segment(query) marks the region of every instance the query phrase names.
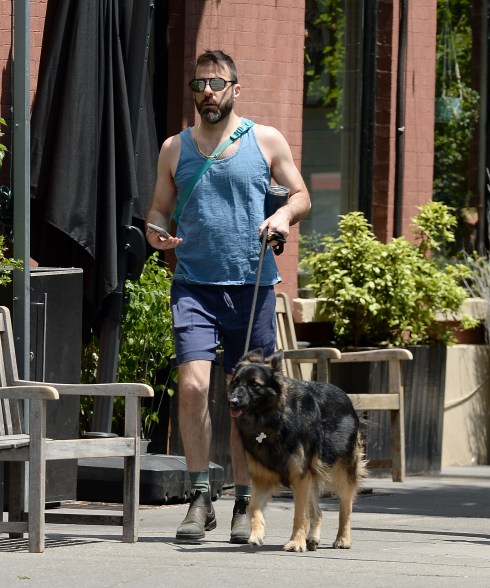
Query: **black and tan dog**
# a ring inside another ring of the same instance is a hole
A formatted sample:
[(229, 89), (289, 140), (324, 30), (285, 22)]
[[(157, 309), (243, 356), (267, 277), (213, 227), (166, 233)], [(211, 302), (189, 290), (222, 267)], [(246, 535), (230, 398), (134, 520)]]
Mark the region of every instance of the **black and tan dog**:
[(341, 390), (333, 385), (295, 380), (284, 376), (282, 371), (283, 353), (279, 351), (267, 360), (259, 349), (245, 354), (235, 369), (229, 387), (229, 403), (231, 415), (235, 420), (246, 452), (252, 483), (252, 494), (249, 507), (251, 522), (250, 544), (262, 545), (265, 537), (265, 523), (263, 512), (272, 493), (281, 485), (292, 488), (295, 508), (293, 529), (290, 541), (284, 545), (284, 550), (299, 552), (316, 549), (320, 541), (322, 515), (319, 505), (319, 498), (323, 492), (330, 490), (340, 497), (339, 526), (334, 548), (351, 548), (351, 515), (353, 501), (357, 493), (359, 483), (366, 471), (361, 439), (361, 423), (349, 397)]

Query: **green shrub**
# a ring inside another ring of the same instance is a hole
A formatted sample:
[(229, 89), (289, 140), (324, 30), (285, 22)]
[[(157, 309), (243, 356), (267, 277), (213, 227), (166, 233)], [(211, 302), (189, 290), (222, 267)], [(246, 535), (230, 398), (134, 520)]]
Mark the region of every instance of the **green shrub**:
[[(169, 395), (173, 395), (173, 371), (167, 369), (174, 354), (170, 300), (171, 274), (164, 264), (159, 261), (158, 253), (154, 253), (146, 262), (140, 278), (136, 281), (127, 281), (125, 285), (126, 301), (121, 328), (121, 336), (118, 363), (118, 382), (142, 382), (151, 385), (156, 392), (165, 390)], [(99, 343), (96, 336), (84, 350), (82, 365), (82, 382), (95, 382), (97, 365), (99, 354)], [(153, 424), (158, 422), (158, 406), (154, 406), (155, 397), (149, 406), (142, 407), (142, 432), (145, 437), (149, 434)], [(120, 429), (124, 411), (124, 399), (116, 396), (114, 403), (113, 430), (117, 433)], [(81, 430), (88, 430), (93, 411), (92, 403), (85, 398), (81, 402)], [(165, 384), (157, 384), (157, 375), (164, 371), (170, 374)]]
[[(307, 261), (312, 270), (311, 286), (316, 296), (323, 299), (322, 311), (327, 319), (333, 323), (334, 333), (340, 345), (358, 347), (375, 345), (452, 344), (455, 340), (454, 330), (435, 320), (438, 313), (449, 319), (459, 311), (467, 293), (461, 282), (468, 274), (468, 269), (462, 264), (442, 264), (436, 255), (436, 251), (452, 238), (451, 229), (456, 221), (449, 208), (441, 203), (433, 202), (420, 208), (420, 214), (413, 219), (416, 244), (402, 237), (385, 244), (376, 239), (371, 227), (361, 212), (354, 212), (340, 216), (338, 237), (325, 237), (325, 252), (311, 254)], [(463, 329), (476, 323), (467, 316), (463, 317)]]

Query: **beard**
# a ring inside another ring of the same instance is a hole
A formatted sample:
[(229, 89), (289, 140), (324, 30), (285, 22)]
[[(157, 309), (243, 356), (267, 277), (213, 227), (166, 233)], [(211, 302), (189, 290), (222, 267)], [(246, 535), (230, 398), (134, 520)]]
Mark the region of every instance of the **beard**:
[(232, 112), (234, 101), (232, 94), (226, 101), (223, 100), (221, 104), (217, 105), (208, 103), (202, 103), (198, 104), (196, 100), (196, 107), (199, 113), (200, 117), (210, 124), (216, 124), (228, 116)]

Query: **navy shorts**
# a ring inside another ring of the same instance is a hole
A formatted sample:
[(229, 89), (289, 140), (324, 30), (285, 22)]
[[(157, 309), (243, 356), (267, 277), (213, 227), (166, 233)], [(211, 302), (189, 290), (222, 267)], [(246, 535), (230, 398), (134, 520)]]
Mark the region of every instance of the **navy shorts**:
[[(171, 290), (171, 302), (176, 355), (178, 364), (194, 360), (205, 360), (214, 361), (216, 357), (216, 350), (221, 343), (224, 349), (224, 373), (231, 373), (244, 352), (255, 285), (230, 286), (196, 285), (174, 280)], [(262, 348), (265, 358), (274, 353), (276, 340), (275, 293), (273, 286), (260, 286), (258, 293), (253, 326), (248, 350)]]

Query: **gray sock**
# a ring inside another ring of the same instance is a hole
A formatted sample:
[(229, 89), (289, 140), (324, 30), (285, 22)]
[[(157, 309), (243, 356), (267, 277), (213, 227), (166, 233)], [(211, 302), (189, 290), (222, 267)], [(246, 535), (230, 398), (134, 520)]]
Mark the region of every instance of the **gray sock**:
[(209, 492), (209, 470), (204, 470), (206, 471), (189, 472), (189, 475), (191, 484), (191, 488), (203, 492)]
[(252, 489), (250, 485), (235, 485), (235, 497), (236, 499), (243, 498), (250, 498)]

